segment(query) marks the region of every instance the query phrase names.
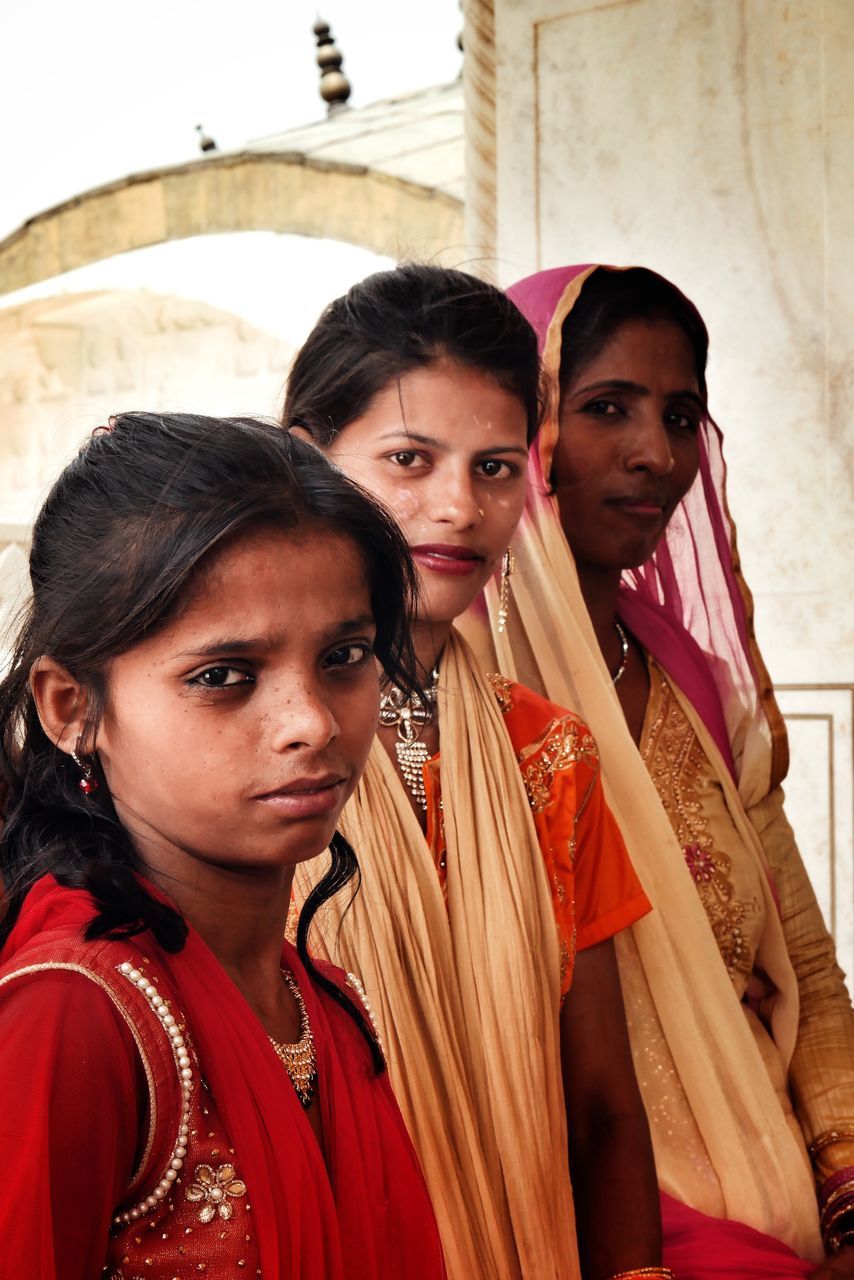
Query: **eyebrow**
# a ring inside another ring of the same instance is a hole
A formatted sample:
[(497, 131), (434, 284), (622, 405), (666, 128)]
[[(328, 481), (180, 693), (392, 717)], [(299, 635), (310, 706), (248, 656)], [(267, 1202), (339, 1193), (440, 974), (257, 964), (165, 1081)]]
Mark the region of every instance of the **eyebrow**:
[[(224, 635), (203, 646), (182, 651), (174, 655), (175, 659), (187, 659), (202, 660), (229, 655), (238, 655), (272, 648), (278, 641), (269, 635), (249, 636), (230, 636)], [(370, 612), (340, 621), (327, 629), (323, 636), (324, 643), (330, 643), (350, 632), (375, 626), (375, 618)]]
[[(397, 429), (378, 438), (384, 441), (399, 438), (415, 444), (419, 444), (436, 449), (442, 452), (450, 452), (451, 446), (444, 442), (432, 437), (403, 430)], [(500, 445), (477, 451), (473, 456), (477, 458), (484, 457), (490, 457), (499, 454), (512, 453), (527, 457), (528, 451), (526, 447), (512, 444)]]
[[(646, 386), (628, 380), (606, 379), (576, 389), (570, 393), (574, 396), (589, 393), (596, 390), (613, 389), (625, 391), (636, 395), (647, 396), (651, 394), (650, 390)], [(706, 406), (701, 396), (694, 390), (686, 388), (672, 391), (666, 393), (666, 399), (688, 399), (696, 403), (705, 411)]]

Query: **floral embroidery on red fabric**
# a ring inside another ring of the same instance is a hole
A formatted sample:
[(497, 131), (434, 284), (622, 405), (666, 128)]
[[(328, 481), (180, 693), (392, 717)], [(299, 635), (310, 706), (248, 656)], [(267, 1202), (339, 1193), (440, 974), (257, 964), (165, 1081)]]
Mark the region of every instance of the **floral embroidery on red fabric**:
[(243, 1197), (246, 1193), (246, 1186), (237, 1176), (235, 1167), (231, 1164), (222, 1164), (215, 1171), (210, 1165), (202, 1164), (195, 1169), (194, 1180), (187, 1188), (185, 1194), (187, 1200), (195, 1203), (204, 1202), (198, 1216), (201, 1223), (210, 1223), (217, 1214), (224, 1220), (228, 1220), (233, 1216), (234, 1208), (228, 1197)]

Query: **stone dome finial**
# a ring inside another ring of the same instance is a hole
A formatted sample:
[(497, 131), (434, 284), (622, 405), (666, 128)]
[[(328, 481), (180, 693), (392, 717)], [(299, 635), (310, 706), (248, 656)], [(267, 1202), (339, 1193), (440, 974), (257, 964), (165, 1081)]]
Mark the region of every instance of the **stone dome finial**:
[(204, 132), (203, 124), (199, 124), (194, 127), (199, 135), (198, 143), (200, 151), (204, 153), (210, 152), (218, 150), (217, 144), (215, 140)]
[(321, 73), (320, 84), (320, 93), (327, 106), (329, 115), (346, 108), (351, 92), (351, 86), (349, 80), (341, 70), (343, 57), (334, 42), (329, 24), (318, 18), (313, 28), (317, 43), (316, 61)]

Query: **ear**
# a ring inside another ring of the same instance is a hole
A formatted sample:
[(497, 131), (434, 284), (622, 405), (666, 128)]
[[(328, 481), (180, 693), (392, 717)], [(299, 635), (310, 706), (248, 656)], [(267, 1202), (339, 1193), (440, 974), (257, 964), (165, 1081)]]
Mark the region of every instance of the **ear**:
[[(30, 685), (39, 719), (46, 735), (58, 748), (68, 753), (76, 749), (83, 735), (88, 704), (88, 691), (60, 664), (50, 657), (41, 656), (30, 670)], [(84, 749), (91, 748), (91, 744), (84, 744)]]
[(320, 445), (306, 428), (300, 425), (294, 425), (287, 429), (290, 433), (306, 443), (312, 445), (322, 452)]

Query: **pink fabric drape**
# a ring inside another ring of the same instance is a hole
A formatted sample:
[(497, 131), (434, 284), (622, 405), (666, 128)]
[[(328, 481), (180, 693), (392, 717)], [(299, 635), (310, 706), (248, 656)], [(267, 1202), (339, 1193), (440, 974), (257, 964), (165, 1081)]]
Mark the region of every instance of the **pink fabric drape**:
[[(740, 574), (734, 529), (726, 503), (726, 470), (721, 432), (709, 415), (702, 424), (699, 439), (700, 466), (694, 483), (677, 509), (653, 556), (638, 568), (624, 573), (619, 611), (638, 638), (671, 674), (699, 711), (749, 805), (762, 798), (785, 775), (785, 733), (752, 632), (752, 602)], [(592, 267), (583, 264), (539, 272), (507, 290), (536, 330), (541, 353), (567, 285)], [(548, 491), (548, 477), (543, 475), (542, 460), (549, 464), (557, 432), (557, 412), (549, 414), (532, 458), (532, 502), (543, 501)], [(547, 378), (552, 379), (558, 370), (546, 369)]]
[(662, 1193), (661, 1200), (664, 1241), (664, 1264), (673, 1270), (678, 1280), (750, 1280), (762, 1278), (769, 1280), (799, 1280), (814, 1271), (814, 1264), (801, 1258), (784, 1244), (744, 1224), (710, 1217)]

